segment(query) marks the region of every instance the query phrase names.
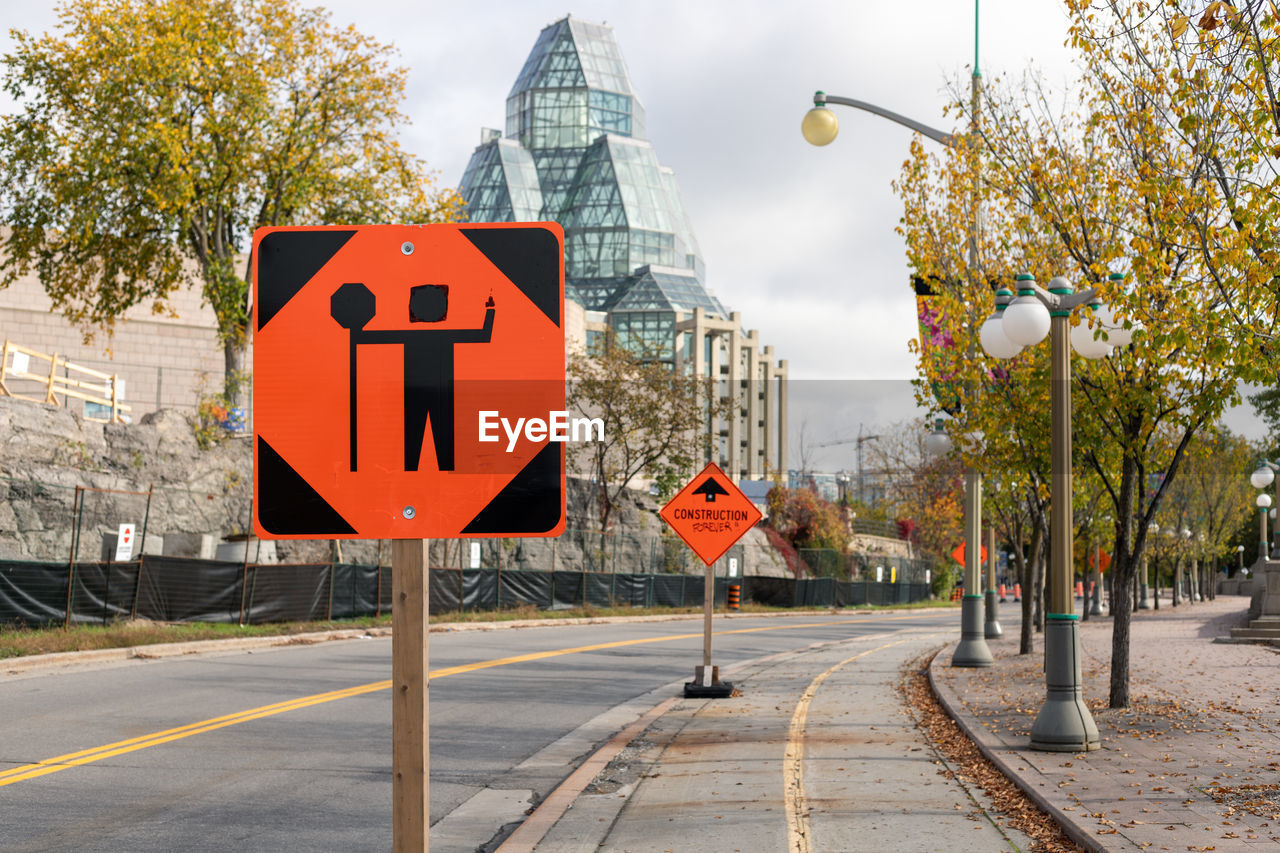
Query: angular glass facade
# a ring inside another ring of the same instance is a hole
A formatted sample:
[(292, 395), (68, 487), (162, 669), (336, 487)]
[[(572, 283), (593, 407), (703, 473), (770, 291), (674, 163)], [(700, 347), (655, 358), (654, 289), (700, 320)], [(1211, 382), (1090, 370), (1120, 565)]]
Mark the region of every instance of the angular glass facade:
[(676, 313), (689, 316), (696, 307), (714, 315), (727, 318), (727, 313), (717, 299), (709, 294), (696, 278), (684, 270), (646, 266), (637, 270), (634, 281), (609, 307), (608, 323), (617, 340), (630, 349), (674, 366), (676, 359)]
[(590, 310), (613, 310), (634, 288), (652, 286), (653, 274), (640, 271), (649, 266), (672, 269), (696, 295), (682, 299), (687, 311), (697, 304), (726, 317), (722, 307), (703, 289), (704, 267), (672, 170), (661, 166), (651, 143), (644, 139), (643, 109), (633, 90), (611, 28), (567, 17), (544, 28), (507, 98), (505, 139), (489, 139), (474, 151), (460, 186), (470, 220), (487, 222), (545, 220), (559, 221), (566, 233), (566, 293)]

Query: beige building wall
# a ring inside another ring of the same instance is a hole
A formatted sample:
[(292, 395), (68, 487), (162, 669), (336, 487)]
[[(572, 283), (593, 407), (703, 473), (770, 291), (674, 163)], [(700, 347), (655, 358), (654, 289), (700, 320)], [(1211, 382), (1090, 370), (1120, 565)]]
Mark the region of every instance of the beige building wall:
[[(85, 342), (85, 332), (56, 311), (35, 274), (28, 274), (0, 292), (0, 337), (29, 349), (67, 359), (74, 364), (116, 375), (124, 381), (124, 402), (131, 407), (131, 419), (163, 407), (194, 411), (200, 394), (219, 392), (223, 386), (223, 351), (216, 332), (216, 322), (211, 308), (203, 305), (198, 286), (174, 293), (169, 314), (154, 314), (148, 306), (136, 306), (117, 322), (114, 331), (93, 330), (92, 340)], [(18, 393), (31, 393), (37, 386), (17, 380), (10, 389)], [(68, 400), (71, 411), (83, 412), (83, 401)]]

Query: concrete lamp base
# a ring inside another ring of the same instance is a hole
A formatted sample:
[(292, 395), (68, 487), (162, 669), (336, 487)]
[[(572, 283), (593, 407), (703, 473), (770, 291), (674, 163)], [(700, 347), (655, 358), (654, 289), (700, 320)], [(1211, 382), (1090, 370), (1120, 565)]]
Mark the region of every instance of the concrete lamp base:
[(1031, 748), (1042, 751), (1077, 752), (1095, 750), (1101, 746), (1097, 727), (1082, 697), (1079, 631), (1079, 623), (1075, 615), (1047, 614), (1045, 622), (1045, 667), (1047, 694), (1046, 700), (1031, 729)]
[(1152, 609), (1149, 600), (1149, 591), (1147, 585), (1144, 583), (1140, 585), (1140, 596), (1137, 609), (1142, 610)]
[(1003, 635), (1003, 631), (998, 619), (997, 592), (989, 589), (985, 594), (985, 612), (984, 635), (985, 639), (1000, 639)]
[(953, 655), (951, 665), (955, 667), (989, 667), (993, 665), (993, 657), (987, 645), (983, 628), (984, 615), (983, 595), (965, 595), (962, 601), (962, 629), (961, 640)]

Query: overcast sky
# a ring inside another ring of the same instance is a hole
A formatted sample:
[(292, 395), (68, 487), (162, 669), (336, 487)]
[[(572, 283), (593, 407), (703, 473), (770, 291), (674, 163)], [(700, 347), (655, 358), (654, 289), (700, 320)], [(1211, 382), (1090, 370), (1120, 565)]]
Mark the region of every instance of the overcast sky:
[[(486, 3), (395, 0), (329, 0), (334, 20), (395, 44), (409, 70), (407, 147), (439, 171), (442, 182), (456, 186), (483, 127), (504, 128), (506, 96), (542, 28), (567, 14), (612, 26), (646, 114), (647, 133), (662, 163), (674, 168), (707, 266), (707, 285), (789, 363), (792, 381), (825, 380), (792, 389), (792, 464), (802, 423), (811, 443), (856, 435), (861, 422), (869, 432), (915, 416), (908, 381), (915, 371), (907, 343), (917, 332), (902, 240), (893, 232), (901, 211), (890, 185), (907, 155), (912, 132), (875, 116), (836, 106), (842, 130), (834, 144), (817, 149), (803, 141), (798, 127), (816, 89), (865, 100), (950, 132), (955, 127), (943, 113), (949, 80), (967, 80), (974, 57), (974, 4), (966, 0), (793, 0), (785, 5), (764, 0), (584, 0), (572, 5), (541, 0), (492, 0)], [(1018, 75), (1033, 62), (1053, 84), (1064, 85), (1071, 73), (1062, 0), (987, 0), (981, 3), (980, 67), (985, 77)], [(49, 29), (56, 21), (46, 4), (0, 0), (5, 25), (32, 30)], [(816, 459), (830, 469), (852, 465), (852, 444)]]

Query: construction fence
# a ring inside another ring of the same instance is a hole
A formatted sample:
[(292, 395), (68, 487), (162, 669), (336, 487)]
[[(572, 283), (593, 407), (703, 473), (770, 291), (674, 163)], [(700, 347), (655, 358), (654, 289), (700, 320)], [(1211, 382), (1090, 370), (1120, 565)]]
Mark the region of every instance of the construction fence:
[(866, 581), (903, 582), (927, 584), (931, 578), (932, 561), (893, 555), (842, 552), (834, 549), (798, 549), (798, 555), (811, 575), (816, 578), (846, 581)]
[[(391, 611), (391, 567), (337, 563), (265, 565), (147, 555), (136, 561), (64, 563), (0, 561), (0, 626), (11, 627), (109, 623), (133, 618), (164, 622), (206, 622), (240, 624), (341, 619), (385, 614)], [(459, 569), (430, 569), (430, 612), (487, 611), (526, 606), (549, 610), (586, 606), (674, 607), (703, 605), (704, 581), (702, 574), (657, 574), (503, 570), (499, 568)], [(929, 598), (928, 584), (908, 582), (841, 581), (833, 578), (715, 577), (714, 603), (723, 607), (730, 585), (738, 585), (742, 601), (782, 607), (831, 607), (909, 603)]]

